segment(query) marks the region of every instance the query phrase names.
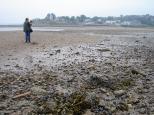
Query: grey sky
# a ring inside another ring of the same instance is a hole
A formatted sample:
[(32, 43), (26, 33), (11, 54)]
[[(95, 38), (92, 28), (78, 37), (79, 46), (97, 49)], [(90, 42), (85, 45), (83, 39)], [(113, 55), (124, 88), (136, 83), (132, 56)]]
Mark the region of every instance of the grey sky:
[(92, 16), (118, 16), (122, 14), (125, 15), (134, 14), (138, 14), (140, 15), (145, 14), (149, 14), (154, 15), (154, 9), (153, 4), (154, 6), (154, 0), (0, 0), (1, 4), (0, 5), (0, 24), (20, 24), (24, 22), (25, 17), (34, 18), (43, 18), (47, 15), (46, 14), (50, 12), (54, 13), (59, 16), (68, 15), (68, 16), (85, 14), (86, 15), (91, 17)]

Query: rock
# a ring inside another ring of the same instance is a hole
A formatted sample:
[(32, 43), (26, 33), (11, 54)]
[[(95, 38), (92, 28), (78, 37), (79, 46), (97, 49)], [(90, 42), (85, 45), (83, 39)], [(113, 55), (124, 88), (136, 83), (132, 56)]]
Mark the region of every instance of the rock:
[[(31, 107), (27, 107), (29, 108), (24, 108), (26, 109), (22, 110), (22, 114), (23, 113), (26, 115), (32, 115), (32, 108)], [(17, 115), (16, 113), (15, 115)]]
[(0, 110), (3, 110), (7, 108), (7, 105), (0, 105)]
[(110, 49), (96, 49), (101, 52), (105, 52), (112, 51)]
[(51, 53), (52, 54), (48, 54), (51, 56), (55, 55)]
[(94, 113), (89, 110), (88, 110), (82, 115), (95, 115), (95, 113)]
[(40, 60), (37, 62), (41, 63), (43, 61)]
[(4, 100), (8, 99), (8, 96), (5, 94), (0, 94), (0, 101), (4, 101)]
[(91, 59), (88, 61), (93, 63), (97, 61), (94, 59)]
[(140, 114), (146, 114), (146, 109), (145, 108), (141, 108), (139, 111)]
[(32, 94), (37, 95), (42, 95), (47, 94), (47, 91), (38, 86), (36, 87), (32, 87), (31, 90)]
[(124, 102), (123, 102), (119, 103), (119, 105), (117, 107), (118, 110), (124, 111), (128, 111), (129, 109), (128, 104)]
[(133, 95), (129, 95), (127, 102), (130, 104), (136, 104), (140, 102), (139, 97), (135, 94)]
[(115, 96), (121, 96), (125, 94), (127, 92), (124, 90), (116, 90), (118, 91), (114, 91)]
[(111, 111), (104, 106), (98, 105), (99, 106), (92, 107), (91, 110), (93, 112), (98, 114), (98, 115), (102, 114), (103, 115), (112, 115)]
[(107, 93), (107, 90), (103, 88), (100, 88), (100, 91), (103, 93)]
[(141, 41), (137, 40), (135, 42), (137, 43)]
[(16, 106), (19, 107), (23, 107), (31, 105), (32, 104), (28, 101), (24, 100), (23, 101), (19, 101)]
[(53, 110), (54, 112), (54, 109), (56, 106), (54, 102), (50, 102), (49, 100), (49, 102), (43, 101), (43, 103), (40, 103), (42, 100), (39, 100), (37, 101), (41, 101), (37, 103), (39, 104), (37, 106), (33, 106), (34, 113), (39, 114), (51, 114), (52, 112)]
[(7, 67), (11, 65), (8, 64), (3, 65)]
[(133, 108), (132, 104), (127, 104), (129, 109), (132, 109)]
[(113, 113), (116, 112), (116, 107), (110, 107), (110, 111)]
[(151, 107), (151, 112), (154, 113), (154, 107)]
[(86, 68), (90, 70), (95, 70), (96, 69), (96, 65), (90, 65)]
[(80, 55), (80, 52), (76, 52), (75, 55)]
[(134, 69), (132, 69), (131, 72), (132, 74), (139, 75), (137, 74), (144, 76), (145, 77), (146, 76), (145, 73)]
[(107, 101), (110, 101), (115, 99), (115, 95), (112, 94), (114, 93), (109, 93), (109, 92), (105, 94), (107, 95), (103, 98)]
[(91, 75), (87, 82), (89, 86), (95, 88), (100, 87), (104, 87), (111, 88), (112, 86), (111, 85), (112, 83), (110, 82), (113, 82), (106, 77), (97, 75)]
[(60, 53), (62, 51), (59, 49), (55, 51), (57, 52), (55, 53)]
[(59, 85), (58, 84), (55, 88), (56, 93), (61, 94), (69, 94), (69, 92), (70, 94), (69, 89), (65, 89)]
[(103, 43), (99, 43), (98, 45), (105, 45)]
[(14, 67), (19, 68), (20, 67), (17, 63)]
[[(92, 106), (95, 106), (99, 104), (100, 100), (99, 99), (94, 92), (89, 93), (86, 97), (86, 101), (90, 103), (91, 103)], [(102, 101), (103, 101), (103, 100), (102, 99)]]

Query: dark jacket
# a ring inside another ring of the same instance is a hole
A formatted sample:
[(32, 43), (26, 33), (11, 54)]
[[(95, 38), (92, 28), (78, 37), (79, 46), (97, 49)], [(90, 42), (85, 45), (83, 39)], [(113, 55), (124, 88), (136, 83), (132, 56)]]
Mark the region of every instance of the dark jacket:
[(30, 27), (31, 29), (29, 22), (24, 22), (24, 26), (23, 31), (26, 32), (30, 32)]

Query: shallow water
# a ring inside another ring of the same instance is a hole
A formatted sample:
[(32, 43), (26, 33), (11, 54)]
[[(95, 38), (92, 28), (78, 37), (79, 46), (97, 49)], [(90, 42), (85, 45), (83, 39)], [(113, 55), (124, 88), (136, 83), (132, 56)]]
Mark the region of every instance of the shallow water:
[(0, 32), (7, 31), (5, 32), (12, 31), (21, 31), (23, 29), (19, 27), (0, 27)]
[[(53, 28), (49, 27), (33, 27), (33, 30), (36, 31), (50, 32), (55, 32), (62, 31), (65, 29), (59, 28), (51, 27)], [(4, 32), (13, 31), (21, 31), (24, 29), (21, 27), (0, 27), (0, 32)]]

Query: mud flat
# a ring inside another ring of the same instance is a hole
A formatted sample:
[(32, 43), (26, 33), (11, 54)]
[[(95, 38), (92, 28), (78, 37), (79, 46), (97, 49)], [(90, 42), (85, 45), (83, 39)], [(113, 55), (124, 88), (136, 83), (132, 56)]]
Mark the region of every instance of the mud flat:
[(133, 28), (111, 27), (65, 27), (61, 32), (34, 32), (32, 35), (32, 44), (24, 44), (23, 35), (20, 31), (8, 32), (0, 32), (0, 114), (19, 115), (77, 115), (125, 115), (129, 114), (134, 115), (150, 115), (154, 114), (154, 44), (154, 30), (151, 28)]

